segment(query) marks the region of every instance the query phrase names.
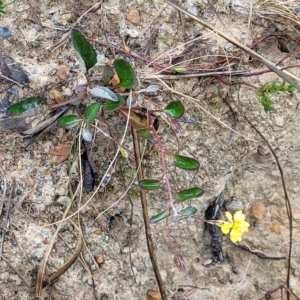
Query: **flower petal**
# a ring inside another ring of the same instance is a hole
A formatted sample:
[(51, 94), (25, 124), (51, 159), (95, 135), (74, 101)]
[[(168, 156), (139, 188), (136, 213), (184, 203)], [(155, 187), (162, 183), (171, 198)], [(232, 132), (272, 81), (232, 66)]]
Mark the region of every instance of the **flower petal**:
[(240, 211), (235, 212), (234, 216), (234, 220), (236, 221), (240, 221), (240, 222), (245, 220), (245, 214), (243, 214), (242, 210), (238, 210)]
[(225, 211), (225, 214), (229, 222), (232, 222), (232, 216), (230, 212), (229, 214), (228, 210), (226, 213)]
[(230, 233), (230, 239), (233, 243), (240, 242), (242, 238), (242, 232), (238, 230), (232, 229)]
[(221, 231), (225, 234), (228, 234), (233, 225), (233, 223), (225, 222), (219, 227), (221, 227)]

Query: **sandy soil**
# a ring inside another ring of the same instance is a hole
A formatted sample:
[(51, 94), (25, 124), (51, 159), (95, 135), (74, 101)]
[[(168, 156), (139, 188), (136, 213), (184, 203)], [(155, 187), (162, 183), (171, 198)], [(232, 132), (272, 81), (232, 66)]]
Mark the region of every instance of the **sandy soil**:
[[(242, 240), (252, 249), (273, 257), (288, 257), (289, 245), (289, 226), (281, 178), (275, 159), (266, 144), (240, 113), (239, 106), (270, 143), (279, 159), (283, 169), (293, 214), (293, 249), (292, 253), (290, 287), (296, 295), (300, 296), (300, 204), (298, 200), (300, 147), (298, 100), (298, 91), (292, 96), (281, 93), (272, 96), (275, 112), (264, 113), (257, 90), (246, 85), (224, 85), (217, 76), (164, 81), (177, 94), (164, 87), (157, 96), (144, 96), (143, 105), (155, 104), (163, 106), (172, 100), (181, 100), (186, 106), (185, 117), (194, 123), (180, 123), (180, 130), (175, 132), (163, 118), (160, 122), (159, 136), (167, 150), (197, 158), (201, 165), (198, 171), (187, 172), (174, 167), (171, 160), (167, 160), (169, 180), (176, 191), (198, 185), (206, 191), (203, 196), (190, 200), (190, 204), (197, 208), (197, 216), (203, 218), (208, 205), (224, 190), (225, 206), (231, 213), (242, 208), (251, 227)], [(76, 150), (70, 160), (60, 164), (53, 163), (50, 153), (55, 147), (69, 141), (72, 132), (62, 129), (49, 131), (43, 138), (24, 148), (22, 134), (9, 132), (0, 133), (0, 196), (2, 205), (1, 228), (9, 229), (4, 237), (2, 255), (11, 265), (1, 259), (0, 299), (34, 299), (37, 270), (53, 235), (58, 225), (46, 226), (60, 220), (70, 200), (70, 188), (74, 192), (81, 178)], [(69, 214), (90, 201), (80, 212), (80, 220), (86, 244), (79, 259), (55, 282), (43, 289), (40, 299), (147, 299), (147, 291), (158, 291), (147, 247), (134, 163), (120, 155), (107, 184), (102, 184), (93, 199), (83, 190), (81, 199), (77, 196)], [(173, 243), (184, 258), (187, 271), (181, 272), (177, 268), (164, 221), (151, 226), (160, 272), (170, 299), (261, 299), (266, 292), (286, 283), (288, 260), (265, 260), (236, 247), (227, 236), (223, 236), (224, 261), (216, 264), (212, 259), (209, 234), (205, 232), (203, 222), (189, 218), (175, 222), (170, 218), (168, 228)], [(30, 83), (21, 86), (0, 78), (0, 102), (14, 103), (26, 97), (42, 95), (52, 100), (57, 90), (62, 99), (69, 99), (76, 85), (87, 82), (69, 38), (59, 47), (55, 47), (81, 14), (97, 3), (90, 1), (56, 1), (42, 0), (38, 3), (19, 1), (7, 8), (7, 14), (0, 19), (0, 27), (8, 28), (12, 34), (9, 38), (0, 38), (0, 55), (10, 55), (29, 75)], [(76, 26), (84, 35), (104, 43), (93, 43), (99, 55), (100, 64), (92, 71), (90, 87), (99, 86), (103, 63), (111, 63), (114, 57), (106, 45), (103, 29), (112, 44), (150, 59), (165, 55), (165, 61), (184, 50), (184, 43), (196, 33), (202, 33), (202, 39), (193, 47), (192, 64), (208, 66), (218, 59), (237, 54), (239, 50), (194, 21), (179, 15), (177, 11), (161, 1), (110, 1), (104, 1), (104, 8), (87, 14)], [(297, 25), (275, 14), (266, 14), (258, 4), (245, 1), (203, 1), (187, 0), (182, 4), (185, 9), (202, 17), (210, 24), (248, 45), (265, 35), (276, 32), (282, 32), (298, 39)], [(46, 278), (57, 270), (72, 257), (78, 243), (78, 217), (74, 217), (63, 223), (47, 261)], [(97, 132), (91, 153), (100, 177), (104, 175), (118, 146)], [(133, 150), (131, 131), (124, 132), (126, 123), (117, 113), (105, 111), (99, 117), (99, 127), (119, 141), (125, 135), (124, 145)], [(145, 178), (158, 178), (161, 174), (159, 156), (153, 150), (153, 140), (146, 143), (143, 165)], [(287, 55), (277, 38), (271, 37), (254, 49), (275, 64)], [(167, 207), (168, 199), (166, 190), (147, 193), (149, 215), (153, 216)], [(257, 87), (282, 80), (272, 72), (239, 79)], [(243, 55), (232, 68), (252, 71), (266, 70), (262, 64)], [(126, 55), (142, 79), (157, 71), (139, 60)], [(72, 108), (73, 113), (82, 114), (86, 105), (96, 100), (89, 95), (79, 107)], [(293, 54), (279, 66), (299, 65), (299, 56)], [(205, 113), (203, 108), (242, 135), (235, 134)], [(56, 71), (67, 66), (70, 70), (66, 79), (60, 81)], [(9, 223), (4, 222), (9, 206), (9, 194), (14, 180), (15, 184), (10, 202)], [(108, 211), (102, 213), (125, 193), (132, 180), (134, 181), (129, 192)], [(289, 70), (299, 78), (299, 67)], [(198, 106), (186, 97), (191, 96), (198, 100)], [(156, 31), (158, 36), (149, 45), (149, 40)], [(125, 58), (126, 54), (116, 51), (116, 57)], [(141, 79), (143, 88), (151, 83)], [(250, 10), (253, 14), (249, 27), (248, 20)], [(10, 265), (14, 267), (24, 279), (20, 278)], [(182, 295), (196, 288), (190, 296)], [(279, 291), (273, 299), (281, 299)], [(224, 77), (228, 82), (237, 78)], [(224, 47), (229, 47), (230, 52), (225, 52)], [(8, 91), (14, 88), (17, 94)]]

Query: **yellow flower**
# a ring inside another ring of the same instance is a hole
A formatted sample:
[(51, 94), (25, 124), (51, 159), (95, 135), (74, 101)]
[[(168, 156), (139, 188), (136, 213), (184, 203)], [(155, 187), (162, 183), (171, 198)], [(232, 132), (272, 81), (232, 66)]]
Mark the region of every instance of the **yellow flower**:
[(226, 217), (227, 217), (228, 221), (224, 221), (219, 223), (220, 224), (216, 224), (221, 227), (221, 229), (224, 234), (228, 234), (230, 231), (230, 239), (233, 243), (240, 242), (242, 237), (243, 232), (248, 232), (248, 229), (250, 225), (249, 223), (245, 221), (245, 216), (241, 210), (236, 212), (232, 219), (232, 215), (228, 212), (225, 213)]

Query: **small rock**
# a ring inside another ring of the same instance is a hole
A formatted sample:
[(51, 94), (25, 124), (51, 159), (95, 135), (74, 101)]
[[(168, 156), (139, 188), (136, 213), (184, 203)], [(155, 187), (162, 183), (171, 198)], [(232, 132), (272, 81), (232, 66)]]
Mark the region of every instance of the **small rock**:
[(265, 206), (263, 204), (259, 203), (260, 204), (253, 205), (251, 208), (251, 212), (253, 217), (257, 219), (262, 219), (262, 218), (265, 214), (266, 210)]
[(296, 7), (298, 8), (295, 8), (295, 11), (297, 14), (300, 13), (300, 7)]
[(7, 38), (11, 36), (12, 34), (10, 30), (6, 28), (2, 27), (0, 27), (0, 34), (3, 38)]
[(99, 256), (97, 259), (97, 261), (99, 264), (103, 264), (105, 260), (104, 260), (103, 256)]
[(70, 19), (71, 19), (71, 14), (69, 13), (67, 13), (60, 16), (61, 23), (64, 25), (67, 24)]
[(214, 15), (210, 12), (206, 12), (201, 16), (205, 19), (208, 19), (212, 17)]
[(35, 185), (35, 181), (31, 178), (32, 177), (28, 175), (27, 177), (26, 184), (27, 187), (33, 187)]
[(126, 16), (127, 20), (128, 20), (133, 24), (139, 24), (141, 19), (139, 12), (136, 8), (131, 8), (133, 9), (130, 9)]
[(271, 229), (271, 231), (277, 234), (280, 234), (281, 233), (281, 229), (279, 224), (273, 224), (270, 229)]
[(70, 67), (66, 65), (64, 65), (60, 66), (57, 70), (56, 76), (57, 76), (60, 81), (64, 81), (69, 74), (70, 72)]
[(226, 208), (229, 210), (236, 211), (243, 210), (243, 203), (240, 201), (230, 201), (226, 202)]
[(231, 43), (226, 43), (224, 47), (225, 51), (227, 52), (231, 52), (233, 49), (233, 44)]
[(94, 232), (94, 234), (99, 235), (103, 234), (101, 233), (103, 232), (99, 229), (96, 229)]
[(162, 299), (161, 295), (159, 291), (148, 291), (147, 294), (147, 300), (160, 300)]

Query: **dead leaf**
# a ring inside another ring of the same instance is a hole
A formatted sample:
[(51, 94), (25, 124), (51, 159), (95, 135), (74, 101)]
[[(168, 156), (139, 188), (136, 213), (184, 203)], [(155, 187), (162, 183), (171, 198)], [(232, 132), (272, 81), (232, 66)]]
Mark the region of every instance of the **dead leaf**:
[(148, 291), (147, 294), (147, 300), (160, 300), (162, 299), (161, 295), (159, 291)]
[(110, 84), (115, 87), (116, 86), (118, 86), (120, 82), (120, 80), (117, 74), (114, 74), (111, 80), (110, 79)]
[(70, 67), (66, 65), (64, 65), (60, 66), (57, 70), (56, 76), (57, 76), (60, 81), (64, 81), (69, 74), (70, 72)]
[(50, 153), (51, 157), (50, 159), (52, 163), (58, 164), (61, 163), (67, 159), (70, 153), (71, 148), (71, 144), (63, 144), (56, 146)]

